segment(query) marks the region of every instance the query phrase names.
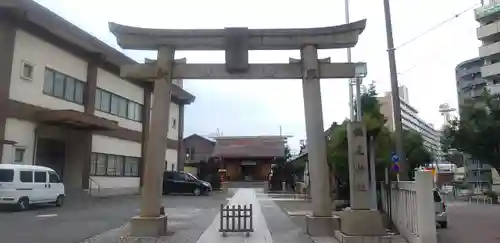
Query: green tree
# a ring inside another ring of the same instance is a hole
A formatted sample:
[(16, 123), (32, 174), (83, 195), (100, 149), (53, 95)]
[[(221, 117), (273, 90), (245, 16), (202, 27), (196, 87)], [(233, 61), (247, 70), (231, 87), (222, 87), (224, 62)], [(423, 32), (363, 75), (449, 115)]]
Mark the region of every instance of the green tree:
[[(370, 84), (368, 88), (361, 96), (361, 104), (363, 121), (367, 129), (367, 139), (373, 136), (375, 147), (376, 173), (377, 181), (383, 180), (384, 170), (391, 165), (390, 156), (391, 152), (395, 149), (393, 134), (389, 131), (385, 125), (387, 119), (380, 111), (380, 106), (374, 84)], [(331, 132), (327, 136), (327, 158), (331, 169), (335, 170), (335, 175), (339, 183), (348, 184), (349, 177), (348, 168), (348, 152), (347, 129), (347, 120), (340, 124), (333, 123), (329, 130)], [(432, 160), (432, 155), (423, 147), (423, 140), (419, 133), (406, 131), (403, 134), (404, 148), (407, 153), (407, 160), (410, 169), (409, 176), (412, 176), (413, 169), (428, 163)]]
[(413, 171), (417, 168), (424, 165), (428, 164), (432, 162), (433, 158), (432, 154), (423, 146), (423, 138), (419, 133), (412, 131), (407, 130), (403, 130), (403, 147), (406, 152), (406, 161), (408, 164), (408, 177), (413, 180), (414, 176)]
[(288, 145), (288, 144), (285, 145), (284, 156), (284, 160), (288, 162), (289, 161), (291, 160), (292, 156), (290, 148)]
[[(370, 137), (373, 137), (376, 148), (376, 170), (378, 175), (383, 175), (383, 169), (386, 168), (390, 152), (391, 145), (390, 134), (385, 125), (386, 119), (380, 111), (380, 106), (374, 84), (370, 84), (367, 90), (363, 93), (361, 97), (362, 117), (367, 129), (367, 142)], [(348, 183), (349, 179), (348, 160), (347, 120), (340, 124), (333, 123), (329, 130), (331, 134), (327, 134), (327, 159), (330, 165), (330, 168), (334, 170), (337, 181), (337, 189), (341, 198), (348, 197)]]
[(446, 161), (448, 161), (453, 164), (454, 164), (458, 167), (460, 167), (464, 166), (464, 158), (462, 153), (455, 150), (451, 151), (448, 149), (446, 153), (444, 153), (444, 157)]
[(459, 151), (470, 155), (474, 158), (479, 160), (483, 163), (488, 164), (499, 171), (500, 169), (500, 94), (490, 94), (486, 89), (482, 96), (473, 100), (466, 101), (461, 107), (460, 119), (455, 118), (446, 127), (441, 141), (444, 152), (446, 153), (451, 149), (455, 149)]

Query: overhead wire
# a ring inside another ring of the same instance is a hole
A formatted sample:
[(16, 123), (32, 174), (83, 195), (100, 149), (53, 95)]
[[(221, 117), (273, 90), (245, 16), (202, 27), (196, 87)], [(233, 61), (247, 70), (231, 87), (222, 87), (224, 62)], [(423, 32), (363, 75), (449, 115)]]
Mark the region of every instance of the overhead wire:
[[(481, 4), (477, 3), (473, 5), (464, 10), (441, 22), (437, 24), (425, 31), (411, 39), (403, 43), (394, 49), (398, 49), (408, 44), (409, 44), (422, 37), (437, 29), (447, 23), (458, 18), (464, 14), (465, 13), (473, 9), (477, 6)], [(408, 73), (416, 68), (421, 65), (425, 61), (422, 61), (418, 62), (413, 64), (413, 65), (401, 72), (398, 72), (397, 75), (400, 76), (404, 75)], [(426, 59), (425, 63), (428, 63), (428, 59)]]
[(445, 20), (435, 25), (418, 35), (412, 38), (396, 47), (395, 46), (395, 50), (397, 50), (404, 46), (411, 43), (420, 38), (437, 29), (447, 23), (459, 17), (465, 13), (473, 9), (477, 6), (481, 4), (479, 3), (477, 3), (475, 4)]

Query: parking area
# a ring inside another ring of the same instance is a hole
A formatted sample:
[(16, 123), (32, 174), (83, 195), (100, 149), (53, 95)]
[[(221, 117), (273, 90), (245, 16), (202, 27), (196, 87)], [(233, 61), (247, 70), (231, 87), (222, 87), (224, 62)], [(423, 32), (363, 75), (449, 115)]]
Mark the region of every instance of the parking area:
[(438, 239), (440, 243), (500, 243), (500, 205), (476, 204), (458, 203), (460, 204), (450, 204), (448, 208), (448, 229), (438, 229)]
[[(36, 207), (23, 212), (0, 211), (0, 234), (2, 238), (1, 243), (23, 243), (27, 242), (48, 243), (78, 243), (106, 231), (117, 228), (139, 213), (140, 203), (139, 196), (125, 196), (100, 199), (79, 200), (69, 200), (61, 209), (51, 205)], [(209, 196), (168, 195), (163, 197), (163, 202), (166, 208), (167, 214), (172, 215), (172, 225), (181, 220), (196, 221), (199, 215), (207, 215), (210, 219), (214, 217), (220, 204), (225, 202), (228, 195), (221, 193), (215, 192)], [(200, 226), (200, 234), (205, 227)]]

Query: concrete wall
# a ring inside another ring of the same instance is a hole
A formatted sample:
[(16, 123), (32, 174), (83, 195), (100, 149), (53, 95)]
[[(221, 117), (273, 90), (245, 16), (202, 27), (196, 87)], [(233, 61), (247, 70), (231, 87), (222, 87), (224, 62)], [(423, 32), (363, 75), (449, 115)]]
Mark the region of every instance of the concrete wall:
[(140, 181), (139, 177), (117, 177), (91, 176), (92, 181), (90, 185), (91, 189), (92, 196), (105, 196), (127, 194), (132, 194), (139, 193), (140, 189), (139, 185)]
[(184, 171), (192, 174), (196, 176), (198, 176), (198, 168), (191, 166), (185, 166), (184, 169)]
[(178, 162), (177, 155), (177, 150), (171, 149), (166, 149), (165, 156), (165, 160), (167, 161), (166, 168), (164, 169), (171, 171), (176, 171), (177, 169), (177, 160)]
[(129, 156), (136, 157), (141, 157), (141, 145), (140, 143), (116, 138), (99, 135), (94, 134), (92, 137), (92, 152), (103, 153), (108, 154)]
[[(9, 99), (16, 100), (25, 103), (52, 109), (69, 109), (83, 112), (85, 106), (78, 104), (69, 102), (47, 95), (43, 94), (43, 89), (45, 68), (48, 67), (65, 74), (73, 77), (82, 81), (86, 80), (87, 63), (81, 59), (64, 51), (59, 48), (21, 30), (17, 30), (13, 62)], [(35, 66), (34, 71), (34, 77), (31, 81), (21, 78), (22, 62), (27, 62)]]
[(3, 155), (1, 159), (1, 163), (12, 163), (14, 159), (14, 151), (15, 147), (20, 147), (25, 149), (24, 160), (24, 164), (33, 164), (34, 147), (35, 135), (35, 130), (36, 124), (28, 121), (11, 118), (7, 118), (6, 123), (5, 139), (15, 141), (18, 143), (15, 145), (3, 145)]

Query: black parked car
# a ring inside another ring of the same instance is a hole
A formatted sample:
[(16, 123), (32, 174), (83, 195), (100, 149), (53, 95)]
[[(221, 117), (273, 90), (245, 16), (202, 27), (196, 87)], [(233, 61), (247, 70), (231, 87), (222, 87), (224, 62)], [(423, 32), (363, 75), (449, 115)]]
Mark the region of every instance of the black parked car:
[(212, 191), (212, 187), (210, 183), (201, 180), (197, 178), (193, 175), (185, 172), (165, 171), (163, 178), (163, 194), (176, 193), (190, 193), (196, 196), (201, 195), (207, 195)]

